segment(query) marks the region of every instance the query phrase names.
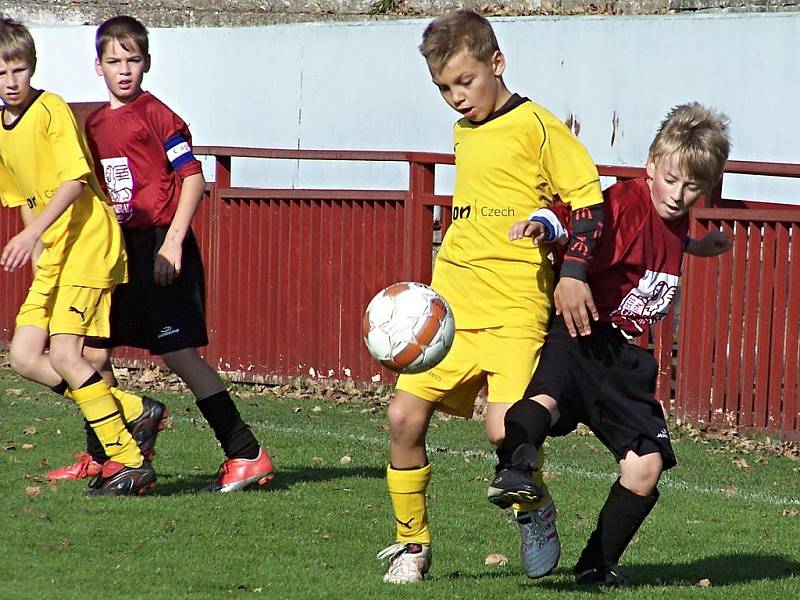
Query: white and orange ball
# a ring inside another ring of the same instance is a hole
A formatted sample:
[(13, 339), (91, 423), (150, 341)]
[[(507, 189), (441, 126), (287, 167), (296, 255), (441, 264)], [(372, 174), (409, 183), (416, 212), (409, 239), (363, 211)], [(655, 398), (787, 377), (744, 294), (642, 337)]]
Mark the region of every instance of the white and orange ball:
[(387, 368), (400, 373), (417, 373), (430, 369), (443, 359), (452, 345), (455, 332), (455, 323), (452, 311), (445, 299), (430, 287), (416, 282), (400, 282), (387, 287), (374, 296), (367, 307), (363, 319), (362, 330), (365, 344), (371, 355)]

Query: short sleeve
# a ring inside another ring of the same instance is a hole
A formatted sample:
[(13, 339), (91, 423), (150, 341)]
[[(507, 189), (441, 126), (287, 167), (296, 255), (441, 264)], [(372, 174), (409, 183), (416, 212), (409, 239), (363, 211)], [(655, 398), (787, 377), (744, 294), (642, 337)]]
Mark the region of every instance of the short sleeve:
[(91, 172), (88, 155), (88, 150), (83, 142), (82, 135), (71, 109), (64, 101), (59, 98), (48, 102), (46, 107), (50, 117), (47, 127), (47, 133), (51, 146), (56, 168), (56, 174), (59, 182), (78, 180), (85, 181)]
[(191, 133), (186, 123), (176, 114), (166, 106), (159, 102), (154, 104), (150, 117), (164, 149), (165, 154), (173, 170), (182, 178), (202, 172), (202, 166), (193, 154)]
[(601, 203), (603, 199), (597, 168), (587, 150), (565, 125), (554, 117), (541, 119), (545, 132), (545, 139), (542, 149), (542, 164), (554, 192), (558, 194), (562, 201), (570, 204), (573, 210)]

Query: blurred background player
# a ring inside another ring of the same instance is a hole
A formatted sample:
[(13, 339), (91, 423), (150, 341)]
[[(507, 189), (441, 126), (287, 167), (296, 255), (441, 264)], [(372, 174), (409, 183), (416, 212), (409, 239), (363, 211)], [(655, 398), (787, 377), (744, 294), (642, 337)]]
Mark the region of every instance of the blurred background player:
[[(150, 65), (148, 33), (144, 25), (132, 17), (120, 16), (105, 21), (96, 32), (96, 72), (104, 78), (111, 102), (88, 117), (85, 130), (96, 163), (95, 168), (113, 204), (123, 231), (129, 258), (129, 283), (116, 289), (111, 308), (111, 340), (91, 345), (104, 347), (85, 350), (94, 364), (101, 364), (109, 379), (113, 379), (109, 348), (124, 345), (147, 349), (180, 377), (195, 396), (197, 406), (213, 430), (225, 455), (217, 480), (205, 488), (209, 491), (228, 492), (242, 489), (254, 483), (265, 484), (273, 477), (272, 461), (265, 448), (261, 447), (238, 411), (217, 372), (204, 361), (196, 348), (208, 344), (205, 316), (204, 275), (201, 255), (190, 226), (206, 186), (199, 163), (192, 152), (190, 131), (184, 121), (150, 93), (142, 90), (142, 80)], [(93, 462), (103, 462), (102, 449), (87, 429), (87, 446)]]
[[(433, 81), (446, 103), (463, 116), (454, 126), (456, 173), (451, 223), (435, 262), (432, 287), (446, 298), (453, 310), (457, 329), (452, 349), (439, 365), (418, 375), (400, 375), (388, 410), (391, 464), (387, 467), (387, 482), (396, 520), (396, 542), (378, 555), (389, 561), (385, 582), (402, 583), (421, 581), (431, 565), (430, 536), (425, 492), (432, 474), (424, 443), (430, 420), (435, 409), (466, 417), (472, 416), (476, 394), (488, 383), (488, 405), (485, 424), (487, 437), (495, 447), (504, 439), (504, 413), (522, 394), (536, 365), (550, 317), (554, 282), (547, 248), (532, 245), (529, 240), (510, 240), (507, 233), (514, 222), (552, 204), (557, 195), (581, 213), (573, 215), (573, 233), (554, 302), (576, 332), (587, 333), (593, 309), (587, 285), (581, 280), (601, 221), (602, 196), (597, 169), (588, 153), (561, 121), (541, 106), (508, 90), (502, 80), (506, 64), (489, 21), (471, 10), (457, 10), (431, 22), (424, 32), (420, 50), (426, 60)], [(555, 533), (555, 512), (546, 492), (536, 495), (536, 503), (520, 508), (518, 520), (524, 544), (540, 538), (544, 527), (552, 538)], [(557, 539), (547, 547), (557, 553)]]
[[(499, 470), (489, 489), (490, 501), (504, 507), (537, 491), (529, 469), (547, 435), (567, 435), (583, 422), (614, 455), (621, 471), (599, 514), (597, 524), (574, 569), (577, 582), (585, 585), (623, 587), (628, 580), (618, 566), (621, 555), (659, 498), (657, 486), (662, 471), (676, 464), (662, 407), (654, 398), (658, 365), (652, 354), (630, 341), (666, 315), (678, 290), (684, 251), (699, 256), (714, 257), (730, 249), (732, 243), (724, 233), (712, 230), (700, 241), (688, 239), (690, 208), (720, 180), (729, 152), (728, 121), (724, 114), (696, 103), (674, 107), (661, 124), (649, 150), (645, 177), (617, 183), (604, 192), (604, 230), (588, 271), (588, 280), (600, 319), (587, 337), (571, 337), (563, 319), (556, 318), (549, 331), (537, 370), (522, 397), (505, 415), (506, 437), (498, 450)], [(528, 551), (530, 563), (535, 563), (542, 549), (533, 545)]]
[[(21, 206), (24, 229), (4, 246), (0, 261), (6, 271), (14, 271), (30, 260), (35, 263), (33, 281), (18, 314), (10, 351), (11, 366), (23, 377), (44, 384), (75, 401), (108, 460), (94, 472), (89, 491), (91, 495), (124, 495), (144, 493), (155, 485), (156, 476), (131, 434), (108, 384), (83, 356), (84, 336), (108, 337), (110, 300), (113, 288), (126, 280), (126, 258), (121, 232), (92, 171), (90, 153), (69, 107), (59, 96), (30, 87), (37, 60), (34, 41), (24, 25), (4, 17), (0, 21), (0, 97), (3, 101), (0, 139), (0, 197), (5, 206)], [(128, 422), (135, 429), (144, 422), (137, 417)]]

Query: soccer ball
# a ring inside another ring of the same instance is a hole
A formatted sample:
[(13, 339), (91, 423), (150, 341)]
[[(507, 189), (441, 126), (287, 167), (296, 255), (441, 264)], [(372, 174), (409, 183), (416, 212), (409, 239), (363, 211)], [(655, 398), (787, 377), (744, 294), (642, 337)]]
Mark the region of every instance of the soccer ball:
[(455, 324), (452, 311), (445, 299), (428, 286), (414, 282), (400, 282), (387, 287), (374, 296), (367, 307), (363, 318), (362, 329), (365, 344), (371, 355), (388, 369), (401, 373), (418, 373), (431, 368), (442, 360), (452, 345), (455, 332)]

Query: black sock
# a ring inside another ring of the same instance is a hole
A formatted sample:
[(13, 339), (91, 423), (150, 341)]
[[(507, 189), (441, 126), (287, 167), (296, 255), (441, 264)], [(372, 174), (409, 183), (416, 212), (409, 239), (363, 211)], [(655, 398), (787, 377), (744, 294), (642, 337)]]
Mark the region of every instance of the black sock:
[(87, 451), (91, 456), (93, 460), (99, 463), (105, 463), (108, 459), (103, 446), (89, 422), (84, 419), (84, 424), (86, 435), (86, 445)]
[(50, 387), (51, 390), (57, 394), (63, 396), (69, 387), (65, 380), (62, 379), (59, 383), (55, 385)]
[(651, 496), (640, 496), (625, 488), (618, 479), (611, 488), (605, 503), (600, 512), (596, 528), (590, 537), (575, 567), (575, 574), (580, 573), (589, 569), (609, 567), (617, 564), (627, 546), (658, 500), (659, 494), (656, 488)]
[(99, 373), (95, 372), (77, 389), (82, 389), (94, 384), (101, 382), (103, 380)]
[(197, 406), (211, 427), (227, 458), (253, 459), (257, 457), (260, 449), (259, 443), (253, 435), (248, 425), (242, 420), (239, 412), (227, 391), (223, 391), (196, 402)]
[(507, 468), (513, 464), (512, 456), (517, 448), (524, 444), (531, 444), (538, 449), (543, 443), (550, 428), (551, 422), (551, 416), (549, 410), (534, 400), (528, 399), (522, 399), (511, 406), (506, 413), (504, 420), (505, 430), (505, 438), (496, 451), (499, 461), (497, 469)]

